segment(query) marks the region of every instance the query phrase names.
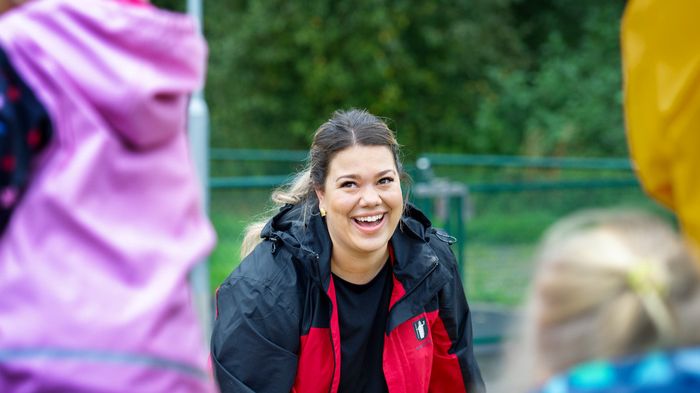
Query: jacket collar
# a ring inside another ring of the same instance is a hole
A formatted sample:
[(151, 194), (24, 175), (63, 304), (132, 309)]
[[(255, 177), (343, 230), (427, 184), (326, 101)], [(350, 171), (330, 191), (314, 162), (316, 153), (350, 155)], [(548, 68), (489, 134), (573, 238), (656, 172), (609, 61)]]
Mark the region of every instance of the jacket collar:
[[(301, 205), (286, 205), (270, 220), (262, 231), (261, 236), (276, 243), (280, 242), (292, 253), (293, 257), (302, 263), (307, 273), (321, 285), (326, 293), (329, 287), (331, 274), (330, 262), (332, 253), (332, 244), (325, 221), (320, 215), (317, 207)], [(408, 202), (396, 231), (390, 240), (394, 250), (394, 274), (408, 292), (420, 283), (437, 263), (437, 257), (428, 243), (431, 224), (427, 217), (414, 206)], [(305, 208), (307, 217), (306, 222), (304, 220)]]
[(438, 258), (433, 248), (429, 246), (431, 223), (427, 217), (412, 204), (407, 204), (405, 211), (397, 229), (391, 239), (391, 243), (394, 251), (394, 263), (393, 270), (396, 277), (402, 284), (408, 294), (425, 279), (426, 275), (436, 267)]

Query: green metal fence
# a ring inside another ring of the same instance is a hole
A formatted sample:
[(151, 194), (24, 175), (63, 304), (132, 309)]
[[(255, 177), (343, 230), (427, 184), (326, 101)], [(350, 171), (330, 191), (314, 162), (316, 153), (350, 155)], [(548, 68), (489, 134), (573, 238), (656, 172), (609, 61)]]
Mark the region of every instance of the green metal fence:
[(417, 159), (416, 166), (418, 171), (416, 188), (430, 188), (430, 184), (444, 182), (464, 185), (464, 191), (443, 194), (442, 198), (419, 199), (418, 203), (438, 225), (448, 229), (458, 238), (460, 246), (455, 249), (462, 263), (465, 285), (471, 301), (515, 305), (521, 300), (529, 284), (532, 270), (531, 263), (537, 242), (545, 229), (559, 218), (576, 210), (587, 208), (619, 206), (630, 206), (661, 211), (642, 192), (632, 170), (629, 160), (625, 158), (535, 158), (531, 157), (424, 154)]
[[(459, 240), (454, 248), (463, 269), (465, 285), (471, 302), (483, 302), (513, 305), (522, 297), (529, 283), (532, 254), (542, 232), (557, 219), (580, 208), (627, 205), (659, 210), (641, 191), (627, 159), (549, 158), (425, 154), (408, 167), (414, 180), (407, 193), (409, 198), (427, 213), (436, 226), (442, 227)], [(217, 285), (238, 263), (238, 253), (241, 236), (246, 224), (257, 218), (265, 218), (260, 214), (270, 207), (269, 196), (272, 189), (290, 179), (290, 175), (304, 166), (306, 151), (235, 150), (212, 149), (212, 175), (209, 182), (212, 191), (211, 215), (219, 235), (219, 244), (211, 259), (212, 283)]]

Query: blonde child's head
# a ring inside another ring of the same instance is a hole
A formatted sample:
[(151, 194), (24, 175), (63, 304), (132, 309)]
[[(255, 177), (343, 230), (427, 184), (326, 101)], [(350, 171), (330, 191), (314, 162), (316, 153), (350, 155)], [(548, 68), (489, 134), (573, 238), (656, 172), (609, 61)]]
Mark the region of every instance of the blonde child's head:
[(578, 363), (596, 359), (620, 357), (659, 348), (669, 348), (700, 343), (700, 280), (688, 248), (681, 238), (667, 222), (648, 213), (625, 210), (596, 210), (577, 213), (563, 219), (549, 229), (542, 240), (535, 258), (536, 269), (527, 305), (523, 312), (520, 328), (506, 372), (519, 388), (531, 386)]

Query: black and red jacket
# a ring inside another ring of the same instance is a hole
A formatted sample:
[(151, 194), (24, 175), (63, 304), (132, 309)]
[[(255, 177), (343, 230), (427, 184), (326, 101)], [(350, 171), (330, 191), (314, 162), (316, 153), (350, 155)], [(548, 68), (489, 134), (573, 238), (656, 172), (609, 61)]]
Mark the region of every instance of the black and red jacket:
[[(217, 313), (212, 340), (212, 355), (216, 377), (222, 392), (259, 392), (336, 393), (340, 379), (341, 347), (335, 293), (330, 264), (332, 246), (325, 222), (317, 214), (312, 214), (305, 225), (301, 216), (303, 207), (290, 205), (282, 208), (262, 231), (263, 241), (220, 286), (217, 296)], [(428, 218), (409, 204), (391, 241), (393, 252), (393, 286), (383, 351), (383, 370), (390, 393), (457, 392), (483, 392), (484, 387), (478, 366), (473, 355), (471, 318), (454, 256), (449, 247), (450, 237), (432, 228)]]

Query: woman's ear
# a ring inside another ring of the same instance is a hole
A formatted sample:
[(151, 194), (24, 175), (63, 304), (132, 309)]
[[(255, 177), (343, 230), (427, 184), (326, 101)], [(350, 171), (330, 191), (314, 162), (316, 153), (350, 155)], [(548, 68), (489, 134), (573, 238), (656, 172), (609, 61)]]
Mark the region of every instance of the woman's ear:
[(324, 206), (325, 193), (324, 192), (321, 188), (315, 187), (314, 189), (318, 200), (319, 202), (319, 210), (323, 208)]

